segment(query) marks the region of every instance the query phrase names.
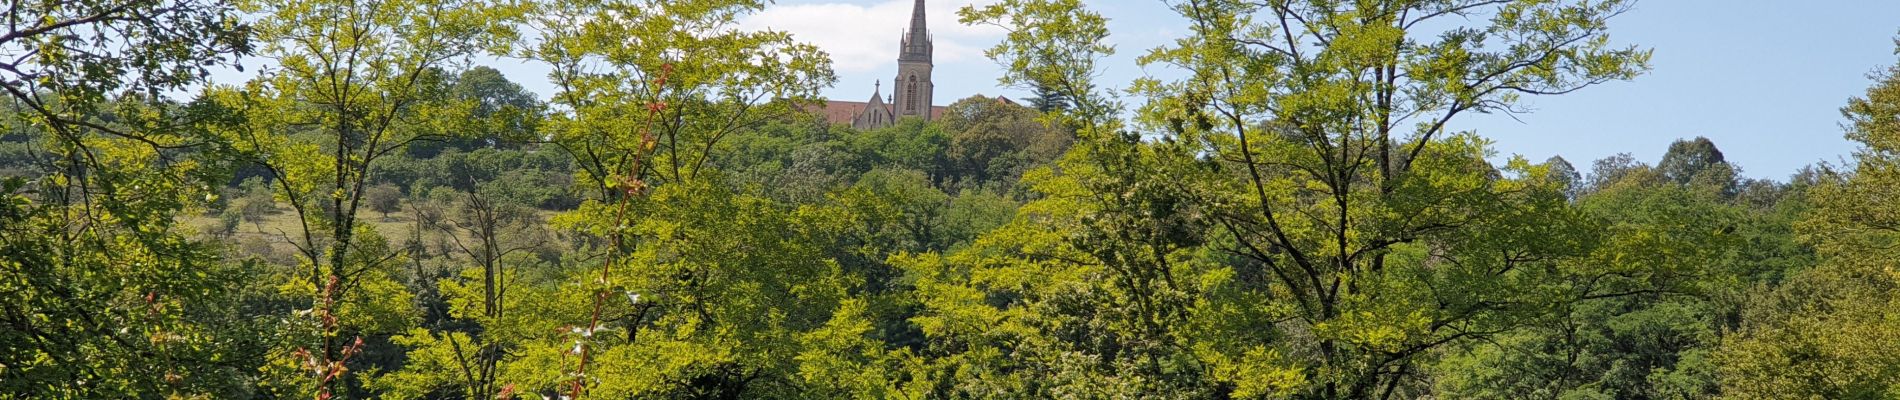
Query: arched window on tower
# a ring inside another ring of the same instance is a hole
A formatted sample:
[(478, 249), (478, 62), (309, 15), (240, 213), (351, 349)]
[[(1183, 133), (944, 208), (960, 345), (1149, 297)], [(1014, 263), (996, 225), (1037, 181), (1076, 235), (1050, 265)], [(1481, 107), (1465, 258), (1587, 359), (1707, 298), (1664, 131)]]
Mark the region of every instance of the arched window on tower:
[(907, 112), (914, 113), (917, 111), (916, 101), (918, 96), (917, 87), (917, 80), (915, 75), (911, 75), (906, 90), (906, 98), (905, 107)]

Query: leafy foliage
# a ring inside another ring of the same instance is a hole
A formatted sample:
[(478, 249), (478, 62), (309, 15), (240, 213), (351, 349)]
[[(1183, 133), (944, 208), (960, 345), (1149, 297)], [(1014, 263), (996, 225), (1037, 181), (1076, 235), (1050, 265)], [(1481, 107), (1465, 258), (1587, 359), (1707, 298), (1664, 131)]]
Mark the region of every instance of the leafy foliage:
[(1875, 77), (1875, 84), (1841, 110), (1846, 119), (1847, 138), (1861, 143), (1852, 171), (1823, 171), (1811, 195), (1814, 209), (1797, 226), (1802, 238), (1813, 245), (1820, 260), (1813, 268), (1793, 272), (1786, 283), (1755, 299), (1748, 310), (1741, 331), (1725, 340), (1720, 356), (1724, 391), (1737, 398), (1880, 398), (1900, 395), (1900, 354), (1883, 344), (1899, 333), (1893, 306), (1899, 299), (1894, 272), (1895, 221), (1900, 212), (1890, 200), (1900, 184), (1900, 100), (1900, 69), (1891, 68)]
[[(834, 77), (827, 54), (780, 31), (743, 29), (738, 22), (768, 5), (756, 0), (338, 0), (19, 3), (0, 51), (22, 56), (0, 67), (9, 100), (0, 125), (0, 398), (1542, 398), (1882, 398), (1900, 395), (1894, 232), (1900, 224), (1900, 70), (1889, 70), (1843, 110), (1849, 138), (1864, 144), (1851, 165), (1809, 167), (1784, 182), (1748, 178), (1706, 137), (1675, 141), (1653, 165), (1625, 153), (1596, 161), (1587, 176), (1560, 156), (1539, 163), (1495, 153), (1484, 136), (1447, 129), (1470, 113), (1515, 113), (1529, 96), (1560, 95), (1647, 72), (1649, 50), (1609, 45), (1608, 20), (1630, 9), (1631, 1), (1170, 1), (1190, 32), (1139, 57), (1139, 64), (1181, 72), (1124, 83), (1096, 82), (1114, 48), (1104, 18), (1076, 0), (1005, 0), (961, 10), (963, 23), (1001, 27), (1006, 38), (986, 53), (1005, 67), (1000, 82), (1034, 92), (1025, 106), (994, 96), (955, 101), (940, 118), (861, 132), (805, 112)], [(494, 57), (549, 66), (547, 100), (479, 61)], [(206, 82), (207, 71), (255, 53), (270, 65), (245, 82)]]

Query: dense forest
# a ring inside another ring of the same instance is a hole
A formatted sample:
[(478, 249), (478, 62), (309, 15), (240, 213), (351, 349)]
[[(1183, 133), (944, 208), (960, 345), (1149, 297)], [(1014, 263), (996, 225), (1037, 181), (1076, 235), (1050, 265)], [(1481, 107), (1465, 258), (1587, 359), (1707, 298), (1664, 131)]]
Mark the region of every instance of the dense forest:
[[(1860, 149), (1840, 163), (1814, 165), (1782, 180), (1747, 179), (1710, 139), (1683, 138), (1656, 161), (1620, 155), (1583, 165), (1497, 154), (1483, 135), (1446, 128), (1472, 115), (1523, 112), (1526, 101), (1623, 81), (1640, 86), (1652, 49), (1611, 44), (1607, 21), (1633, 6), (1626, 0), (1178, 0), (1167, 3), (1192, 30), (1138, 58), (1142, 66), (1181, 72), (1129, 82), (1098, 82), (1113, 51), (1105, 19), (1077, 0), (1006, 0), (961, 10), (960, 21), (1009, 32), (987, 55), (1007, 70), (1000, 83), (1037, 94), (1018, 103), (979, 96), (954, 102), (942, 118), (859, 132), (805, 111), (835, 79), (828, 54), (783, 32), (736, 29), (737, 19), (770, 6), (756, 0), (28, 0), (9, 3), (0, 56), (0, 399), (457, 398), (907, 398), (1678, 399), (1900, 398), (1900, 68), (1876, 73), (1864, 95), (1844, 100), (1842, 127)], [(548, 66), (547, 76), (507, 76), (483, 60)], [(521, 86), (532, 79), (556, 90), (543, 98)]]

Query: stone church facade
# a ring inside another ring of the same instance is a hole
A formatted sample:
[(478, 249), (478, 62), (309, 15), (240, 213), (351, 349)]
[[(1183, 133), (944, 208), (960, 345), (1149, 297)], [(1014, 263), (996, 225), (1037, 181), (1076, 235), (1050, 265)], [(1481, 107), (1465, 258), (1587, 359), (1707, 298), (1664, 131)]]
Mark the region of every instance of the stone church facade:
[(931, 78), (932, 67), (933, 41), (926, 26), (925, 0), (916, 0), (908, 28), (901, 36), (897, 75), (893, 80), (892, 94), (887, 97), (882, 93), (882, 81), (877, 84), (870, 99), (864, 102), (838, 101), (826, 101), (820, 110), (814, 110), (834, 124), (847, 124), (859, 130), (876, 129), (891, 126), (903, 118), (915, 117), (928, 121), (941, 117), (945, 107), (936, 106), (934, 100), (934, 84)]

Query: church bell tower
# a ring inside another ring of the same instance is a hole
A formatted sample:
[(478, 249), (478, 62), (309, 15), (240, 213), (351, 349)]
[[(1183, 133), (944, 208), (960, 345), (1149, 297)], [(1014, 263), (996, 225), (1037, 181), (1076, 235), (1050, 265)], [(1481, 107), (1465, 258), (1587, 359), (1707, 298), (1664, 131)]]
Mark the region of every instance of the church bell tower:
[(925, 22), (925, 0), (916, 0), (908, 30), (902, 34), (897, 76), (894, 81), (894, 96), (890, 105), (898, 118), (914, 116), (927, 120), (931, 119), (934, 86), (931, 79), (933, 44)]

